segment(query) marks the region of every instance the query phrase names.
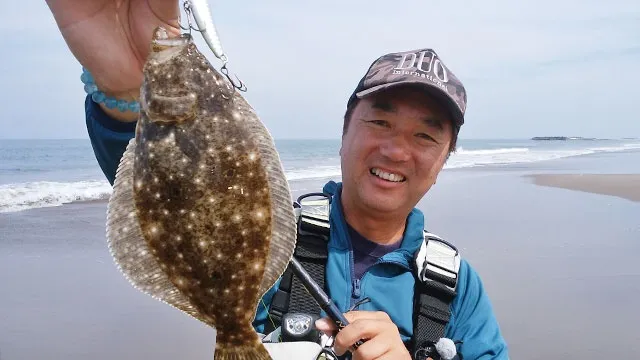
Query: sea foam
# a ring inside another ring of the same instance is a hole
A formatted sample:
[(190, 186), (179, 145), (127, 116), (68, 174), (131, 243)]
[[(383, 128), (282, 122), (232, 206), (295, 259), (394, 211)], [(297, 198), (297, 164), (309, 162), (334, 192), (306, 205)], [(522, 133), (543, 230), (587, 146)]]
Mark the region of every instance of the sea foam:
[(34, 208), (58, 206), (71, 202), (92, 200), (107, 199), (111, 192), (111, 187), (106, 180), (101, 181), (97, 180), (93, 181), (63, 182), (55, 182), (45, 181), (0, 185), (0, 213), (19, 211)]

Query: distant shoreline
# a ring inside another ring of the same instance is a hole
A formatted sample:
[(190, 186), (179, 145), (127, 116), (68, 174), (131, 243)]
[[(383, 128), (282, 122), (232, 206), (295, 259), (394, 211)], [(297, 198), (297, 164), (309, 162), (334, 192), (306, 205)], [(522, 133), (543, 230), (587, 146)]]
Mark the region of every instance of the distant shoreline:
[(609, 140), (640, 140), (640, 138), (628, 137), (618, 139), (616, 138), (598, 138), (586, 137), (564, 136), (537, 136), (530, 138), (530, 140), (539, 141), (559, 141), (582, 140), (596, 141)]
[(640, 202), (640, 174), (536, 174), (529, 176), (536, 185), (559, 188), (570, 190), (602, 195), (615, 196), (636, 202)]
[(544, 141), (552, 141), (550, 140), (556, 141), (577, 140), (605, 140), (603, 139), (592, 138), (578, 137), (558, 136), (539, 136), (537, 137), (532, 137), (531, 140)]

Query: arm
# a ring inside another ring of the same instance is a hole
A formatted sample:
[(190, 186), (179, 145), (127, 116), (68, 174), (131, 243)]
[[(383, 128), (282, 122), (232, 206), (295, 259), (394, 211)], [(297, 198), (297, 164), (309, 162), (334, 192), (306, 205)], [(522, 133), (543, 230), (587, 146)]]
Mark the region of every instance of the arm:
[(476, 272), (464, 259), (461, 263), (458, 293), (452, 305), (452, 316), (446, 330), (446, 337), (454, 340), (460, 340), (464, 341), (458, 348), (465, 360), (509, 359), (506, 342), (502, 335), (490, 301), (479, 276)]
[(135, 136), (135, 122), (122, 122), (105, 113), (102, 108), (93, 101), (89, 95), (85, 100), (86, 125), (88, 133), (96, 159), (104, 174), (111, 185), (114, 183), (117, 167), (130, 139)]

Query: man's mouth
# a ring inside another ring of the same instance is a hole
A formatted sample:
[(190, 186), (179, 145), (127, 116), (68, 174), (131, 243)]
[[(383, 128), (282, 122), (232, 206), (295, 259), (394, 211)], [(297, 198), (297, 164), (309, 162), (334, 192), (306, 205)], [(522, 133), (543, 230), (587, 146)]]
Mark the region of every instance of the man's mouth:
[(387, 181), (394, 182), (404, 182), (406, 179), (403, 175), (386, 172), (380, 169), (376, 168), (371, 168), (370, 171), (371, 174)]

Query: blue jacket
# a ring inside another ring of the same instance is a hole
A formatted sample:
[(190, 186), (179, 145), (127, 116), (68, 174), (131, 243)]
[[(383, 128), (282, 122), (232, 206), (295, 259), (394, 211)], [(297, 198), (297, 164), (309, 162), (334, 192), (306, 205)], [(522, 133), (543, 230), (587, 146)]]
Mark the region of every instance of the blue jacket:
[[(409, 215), (407, 225), (400, 248), (384, 256), (359, 279), (353, 280), (353, 255), (346, 225), (340, 203), (341, 185), (329, 181), (322, 190), (333, 195), (330, 222), (331, 227), (326, 274), (327, 291), (340, 310), (345, 312), (358, 300), (368, 297), (372, 300), (360, 306), (360, 310), (385, 311), (398, 327), (403, 340), (411, 339), (413, 331), (413, 300), (414, 278), (411, 272), (410, 262), (423, 241), (424, 217), (420, 210), (414, 209)], [(445, 330), (445, 337), (464, 342), (458, 347), (465, 360), (480, 359), (508, 359), (507, 346), (502, 336), (489, 299), (479, 276), (466, 260), (462, 259), (461, 263), (456, 297), (451, 305), (451, 318)], [(118, 164), (129, 140), (135, 136), (135, 123), (124, 124), (109, 118), (88, 96), (86, 102), (86, 118), (88, 131), (96, 158), (107, 179), (113, 184)], [(258, 332), (262, 332), (267, 321), (268, 306), (278, 286), (278, 281), (264, 296), (257, 309), (253, 325)]]

